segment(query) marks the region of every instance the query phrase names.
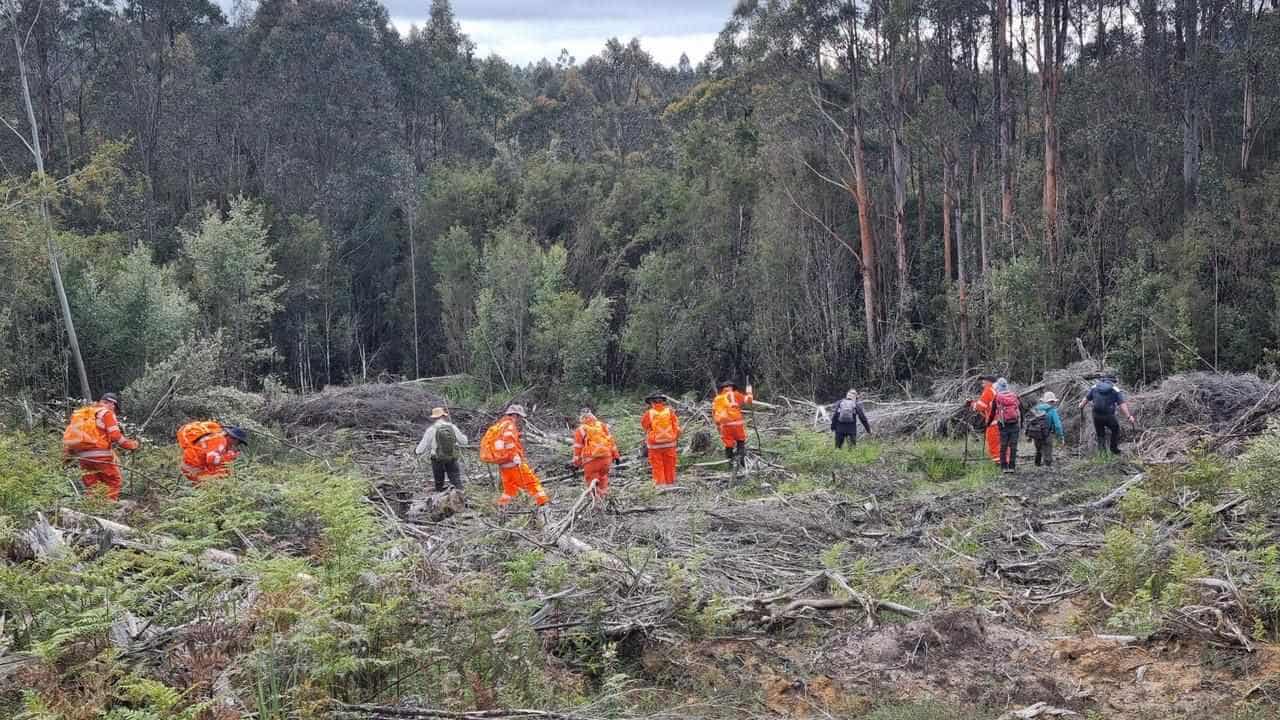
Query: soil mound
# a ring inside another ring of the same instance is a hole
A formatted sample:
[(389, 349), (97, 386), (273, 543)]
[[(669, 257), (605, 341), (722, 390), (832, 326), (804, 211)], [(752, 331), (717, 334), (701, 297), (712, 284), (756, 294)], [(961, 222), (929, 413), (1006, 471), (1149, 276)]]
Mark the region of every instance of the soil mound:
[(888, 625), (848, 636), (837, 642), (830, 653), (832, 666), (839, 669), (835, 676), (851, 685), (866, 683), (897, 695), (949, 696), (964, 703), (1000, 705), (1042, 702), (1058, 705), (1065, 704), (1064, 691), (1058, 687), (1055, 661), (1050, 650), (1032, 633), (1007, 625), (980, 609), (967, 608), (937, 612), (904, 625)]

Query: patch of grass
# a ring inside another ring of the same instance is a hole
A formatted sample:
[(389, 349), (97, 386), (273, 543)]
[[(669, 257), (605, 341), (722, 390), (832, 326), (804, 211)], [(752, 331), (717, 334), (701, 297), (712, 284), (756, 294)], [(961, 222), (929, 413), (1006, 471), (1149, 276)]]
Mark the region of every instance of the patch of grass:
[(797, 430), (791, 437), (783, 441), (781, 445), (783, 465), (796, 472), (827, 473), (837, 470), (869, 465), (878, 461), (882, 453), (882, 446), (880, 442), (863, 438), (853, 447), (835, 448), (831, 433), (820, 433), (807, 430)]
[(863, 716), (860, 720), (986, 720), (993, 716), (934, 701), (922, 701), (900, 704), (884, 705)]

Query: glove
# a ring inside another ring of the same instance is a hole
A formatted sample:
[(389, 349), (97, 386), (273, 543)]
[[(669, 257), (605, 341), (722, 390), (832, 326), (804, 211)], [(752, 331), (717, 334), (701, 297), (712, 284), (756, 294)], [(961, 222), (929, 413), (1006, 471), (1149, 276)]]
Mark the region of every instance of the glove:
[(136, 451), (139, 447), (139, 443), (136, 439), (126, 438), (121, 440), (119, 444), (121, 448), (127, 451)]
[(613, 465), (616, 467), (620, 465), (621, 463), (621, 458), (614, 458), (613, 461)]

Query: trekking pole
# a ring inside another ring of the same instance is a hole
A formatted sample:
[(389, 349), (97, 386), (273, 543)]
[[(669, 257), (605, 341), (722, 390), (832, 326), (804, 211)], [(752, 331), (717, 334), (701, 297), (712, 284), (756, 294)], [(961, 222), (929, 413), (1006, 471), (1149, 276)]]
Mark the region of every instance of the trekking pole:
[[(165, 391), (155, 404), (150, 413), (136, 431), (140, 443), (148, 426), (161, 408), (174, 393), (178, 382), (179, 376), (175, 373), (170, 379)], [(131, 452), (125, 463), (121, 467), (131, 492), (134, 488), (134, 479), (133, 456)], [(141, 492), (145, 494), (150, 486), (144, 486)], [(143, 478), (151, 482), (144, 473)]]
[(140, 436), (145, 433), (146, 429), (157, 413), (160, 409), (173, 394), (175, 392), (179, 377), (176, 373), (170, 379), (167, 389), (161, 397), (156, 403), (147, 417), (138, 429), (136, 434)]
[[(759, 432), (757, 423), (754, 420), (755, 410), (753, 401), (749, 416), (751, 419), (750, 424), (752, 431), (756, 438), (759, 453), (763, 455), (764, 451), (764, 447), (762, 442), (762, 438)], [(747, 382), (748, 388), (752, 386), (749, 374), (747, 377)]]

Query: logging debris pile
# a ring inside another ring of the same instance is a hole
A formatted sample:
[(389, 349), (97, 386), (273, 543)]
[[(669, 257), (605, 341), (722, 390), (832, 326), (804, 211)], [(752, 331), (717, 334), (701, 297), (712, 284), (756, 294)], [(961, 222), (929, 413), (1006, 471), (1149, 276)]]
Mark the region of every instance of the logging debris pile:
[[(615, 647), (636, 688), (659, 688), (663, 698), (703, 699), (675, 678), (706, 678), (750, 698), (775, 676), (806, 687), (830, 686), (833, 698), (937, 697), (956, 702), (1011, 707), (1066, 707), (1083, 714), (1126, 692), (1152, 708), (1168, 702), (1169, 687), (1132, 681), (1132, 666), (1102, 679), (1085, 666), (1100, 657), (1119, 658), (1137, 645), (1153, 659), (1152, 678), (1193, 659), (1203, 642), (1226, 651), (1271, 657), (1244, 632), (1256, 618), (1254, 588), (1213, 554), (1167, 612), (1151, 615), (1152, 630), (1078, 656), (1059, 653), (1052, 638), (1068, 634), (1094, 640), (1079, 621), (1054, 621), (1067, 613), (1097, 620), (1096, 633), (1121, 602), (1142, 611), (1129, 594), (1100, 596), (1096, 559), (1109, 543), (1108, 531), (1124, 521), (1118, 502), (1144, 481), (1138, 474), (1121, 483), (1122, 464), (1083, 471), (1116, 487), (1106, 494), (1081, 488), (1079, 467), (1033, 468), (971, 488), (924, 482), (899, 462), (903, 453), (831, 469), (829, 477), (799, 474), (761, 448), (746, 479), (734, 478), (715, 463), (683, 462), (678, 488), (655, 492), (644, 465), (628, 459), (613, 476), (608, 503), (593, 509), (578, 477), (553, 474), (569, 453), (561, 414), (532, 405), (525, 440), (552, 494), (549, 524), (538, 524), (523, 498), (505, 519), (495, 514), (489, 476), (471, 464), (465, 495), (425, 493), (425, 473), (414, 468), (406, 446), (425, 422), (408, 404), (432, 405), (439, 398), (419, 387), (385, 384), (314, 398), (321, 411), (288, 397), (271, 400), (294, 413), (291, 438), (310, 453), (335, 458), (353, 436), (362, 439), (355, 461), (377, 479), (362, 502), (375, 510), (390, 550), (411, 561), (414, 572), (382, 577), (371, 571), (358, 574), (361, 588), (403, 583), (422, 628), (443, 626), (438, 610), (469, 602), (505, 620), (474, 637), (506, 653), (532, 634), (547, 666), (560, 673), (578, 672), (573, 660), (605, 639)], [(316, 528), (281, 515), (259, 534), (225, 533), (219, 548), (198, 549), (158, 529), (131, 528), (115, 521), (157, 517), (146, 505), (108, 521), (69, 508), (32, 528), (22, 558), (55, 555), (68, 545), (80, 552), (182, 553), (178, 563), (236, 581), (204, 623), (228, 627), (229, 636), (250, 638), (253, 608), (262, 596), (251, 558), (266, 552), (301, 558), (322, 545)], [(175, 668), (197, 627), (126, 615), (121, 617), (121, 653)], [(752, 418), (768, 446), (823, 410), (815, 403), (785, 399)], [(1139, 557), (1166, 564), (1192, 514), (1189, 506), (1163, 512)], [(241, 710), (253, 689), (235, 687), (239, 649), (226, 653), (208, 695)], [(1187, 697), (1195, 701), (1238, 697), (1258, 682), (1257, 674), (1225, 679), (1225, 671)], [(370, 704), (342, 707), (342, 718), (467, 717)], [(1211, 511), (1226, 526), (1243, 526), (1244, 496), (1227, 490)], [(684, 402), (678, 406), (690, 435), (711, 432), (706, 402)], [(1184, 385), (1181, 396), (1159, 420), (1174, 422), (1201, 397)], [(740, 717), (760, 714), (758, 705), (723, 704), (705, 716)], [(1261, 412), (1232, 393), (1236, 406), (1221, 409), (1223, 422)], [(408, 412), (410, 419), (374, 428), (364, 413)], [(468, 432), (492, 418), (492, 412), (467, 411)], [(316, 571), (289, 577), (296, 587), (313, 587)], [(714, 643), (735, 643), (731, 662), (715, 654)], [(622, 717), (620, 712), (585, 710), (574, 717)], [(1088, 379), (1066, 374), (1061, 379), (1076, 388)], [(290, 502), (311, 502), (312, 493), (294, 492)], [(792, 715), (811, 717), (807, 704)]]
[(329, 387), (312, 395), (282, 394), (267, 406), (266, 415), (269, 420), (291, 427), (321, 427), (401, 430), (409, 427), (420, 428), (429, 422), (432, 408), (447, 404), (445, 398), (432, 389), (421, 384), (403, 383), (368, 383), (346, 387)]

